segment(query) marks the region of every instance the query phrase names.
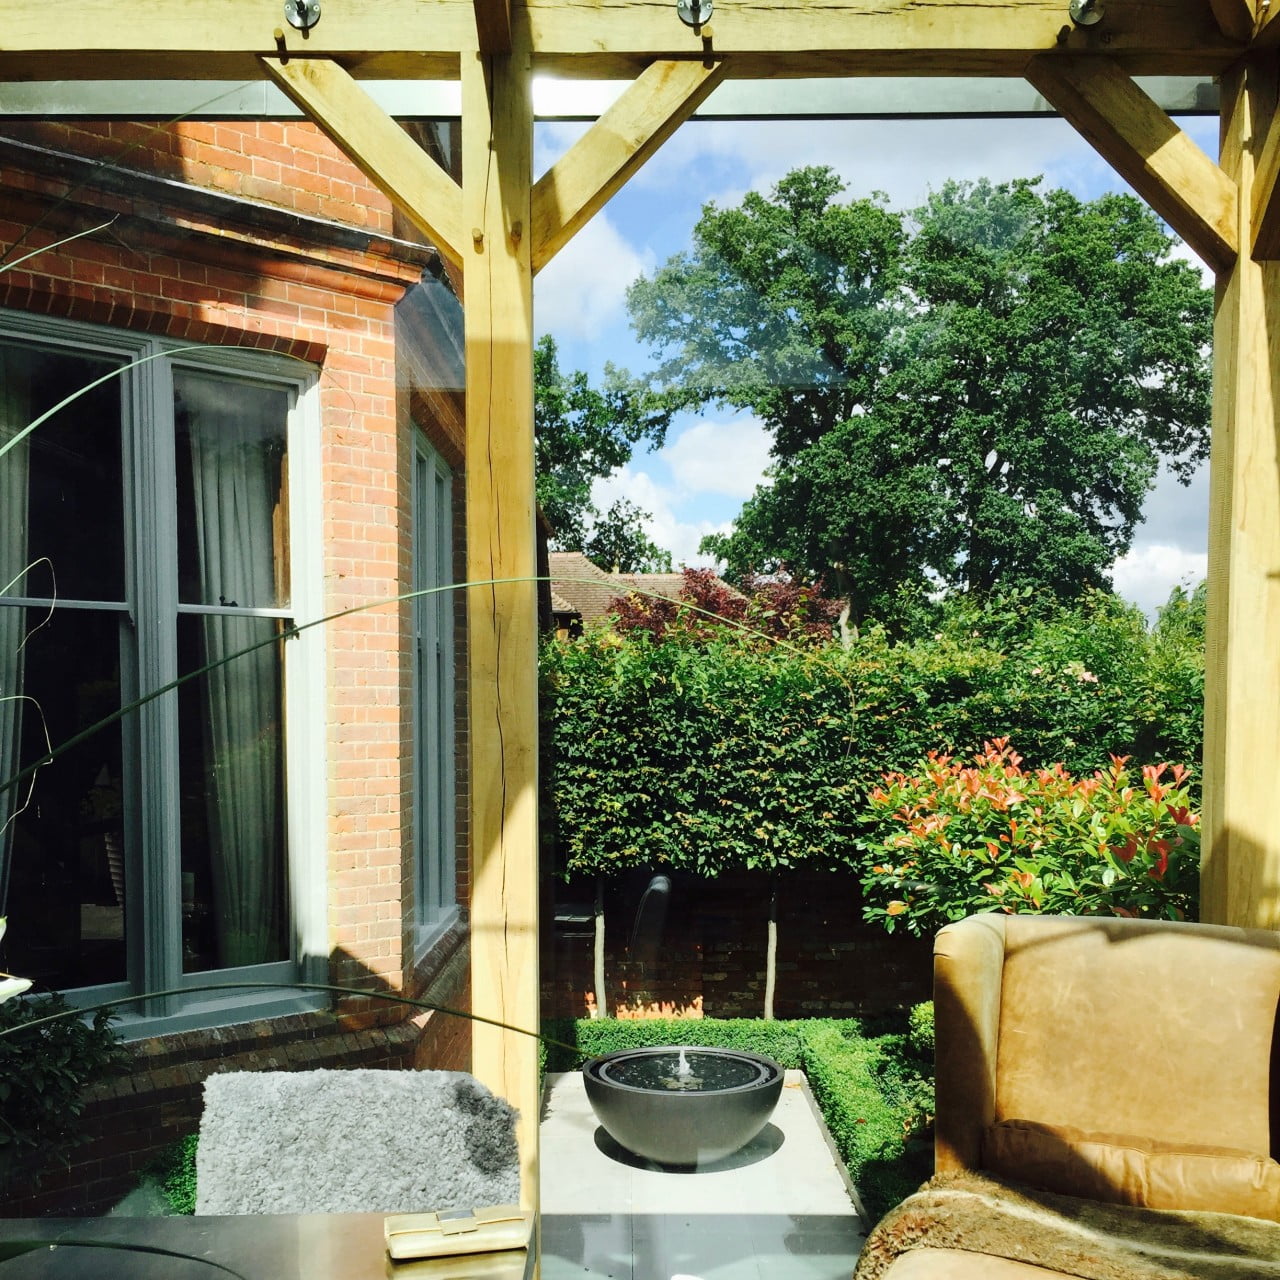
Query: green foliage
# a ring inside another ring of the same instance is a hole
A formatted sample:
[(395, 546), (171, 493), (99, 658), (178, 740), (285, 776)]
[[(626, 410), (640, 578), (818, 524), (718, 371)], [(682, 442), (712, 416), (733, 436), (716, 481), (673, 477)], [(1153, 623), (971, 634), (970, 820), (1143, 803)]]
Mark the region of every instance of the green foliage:
[(552, 1046), (547, 1069), (554, 1071), (574, 1070), (589, 1058), (616, 1050), (666, 1044), (731, 1048), (766, 1054), (787, 1069), (803, 1069), (836, 1147), (873, 1221), (916, 1188), (932, 1173), (932, 1147), (915, 1136), (931, 1121), (933, 1111), (932, 1048), (922, 1053), (923, 1027), (932, 1028), (932, 1005), (921, 1005), (909, 1012), (909, 1026), (920, 1031), (903, 1032), (901, 1016), (891, 1020), (894, 1029), (873, 1033), (856, 1019), (768, 1021), (750, 1019), (650, 1020), (586, 1019), (554, 1022), (543, 1027), (547, 1035), (578, 1046), (577, 1056)]
[[(603, 513), (596, 513), (588, 535), (582, 543), (581, 550), (595, 564), (607, 572), (636, 573), (670, 573), (673, 567), (671, 554), (654, 543), (644, 531), (643, 522), (649, 515), (627, 499), (618, 499)], [(579, 549), (566, 545), (566, 539), (557, 538), (557, 547), (567, 550)]]
[(908, 1013), (908, 1042), (917, 1059), (923, 1063), (932, 1064), (935, 1051), (935, 1034), (934, 1007), (931, 1000), (914, 1006)]
[(670, 418), (670, 410), (612, 366), (606, 366), (604, 388), (592, 388), (585, 372), (563, 373), (559, 367), (556, 343), (549, 334), (540, 339), (534, 351), (536, 497), (551, 526), (558, 549), (583, 551), (606, 571), (670, 571), (670, 557), (647, 538), (640, 524), (647, 514), (623, 499), (602, 514), (591, 502), (592, 481), (607, 476), (630, 459), (633, 447), (642, 440), (660, 447)]
[(854, 794), (847, 761), (854, 695), (840, 668), (819, 655), (762, 649), (725, 636), (697, 644), (654, 643), (642, 632), (625, 639), (607, 633), (567, 645), (551, 642), (543, 651), (543, 714), (552, 763), (543, 772), (552, 794), (546, 812), (554, 819), (561, 871), (619, 872), (634, 867), (671, 867), (713, 876), (728, 867), (772, 869), (801, 863), (840, 864), (853, 836)]
[(802, 1022), (770, 1021), (755, 1019), (600, 1019), (559, 1020), (544, 1025), (543, 1031), (550, 1038), (578, 1046), (576, 1055), (554, 1043), (548, 1047), (547, 1071), (560, 1072), (577, 1069), (587, 1060), (613, 1051), (662, 1045), (698, 1046), (743, 1050), (770, 1056), (787, 1070), (803, 1067)]
[(1175, 586), (1165, 604), (1159, 608), (1155, 631), (1160, 637), (1174, 644), (1191, 645), (1202, 648), (1204, 643), (1207, 608), (1207, 580), (1202, 580), (1189, 591), (1182, 585)]
[(195, 1213), (197, 1187), (196, 1176), (196, 1160), (199, 1134), (192, 1133), (172, 1144), (162, 1153), (149, 1171), (171, 1212), (178, 1215), (191, 1215)]
[(864, 863), (864, 915), (892, 931), (898, 921), (919, 936), (978, 911), (1194, 918), (1199, 875), (1198, 817), (1191, 811), (1185, 767), (1146, 764), (1137, 780), (1119, 757), (1091, 776), (1076, 779), (1059, 765), (1030, 771), (1004, 739), (995, 739), (967, 764), (932, 752), (911, 774), (890, 774), (870, 793), (868, 804), (874, 827)]
[[(112, 1013), (100, 1010), (89, 1023), (72, 1017), (26, 1032), (0, 1037), (0, 1189), (20, 1174), (31, 1177), (24, 1159), (39, 1150), (42, 1164), (50, 1154), (60, 1154), (78, 1141), (77, 1122), (83, 1108), (83, 1096), (89, 1086), (125, 1071), (128, 1058), (110, 1024)], [(0, 1031), (15, 1027), (70, 1009), (64, 997), (56, 993), (36, 999), (16, 998), (0, 1004)]]
[(1147, 631), (1138, 612), (1099, 592), (1069, 607), (1027, 592), (979, 605), (970, 597), (935, 608), (931, 632), (897, 642), (877, 628), (864, 628), (848, 647), (771, 644), (723, 629), (707, 638), (675, 634), (657, 644), (646, 635), (601, 633), (570, 644), (548, 642), (542, 652), (544, 833), (560, 873), (605, 873), (670, 867), (712, 876), (726, 869), (860, 866), (860, 843), (872, 833), (865, 798), (886, 772), (907, 772), (932, 749), (963, 757), (996, 736), (1014, 740), (1033, 769), (1061, 763), (1072, 775), (1107, 768), (1112, 754), (1148, 760), (1199, 760), (1203, 695), (1203, 653), (1188, 637)]
[(738, 640), (772, 641), (785, 640), (795, 644), (829, 642), (841, 605), (822, 596), (822, 583), (803, 583), (783, 573), (768, 579), (746, 578), (742, 592), (727, 586), (711, 569), (683, 568), (678, 598), (632, 593), (614, 602), (613, 630), (621, 635), (642, 630), (655, 640), (669, 639), (694, 642), (724, 635), (726, 624), (736, 631)]
[(1211, 297), (1192, 266), (1170, 255), (1174, 242), (1154, 216), (1133, 197), (1109, 194), (1085, 203), (1064, 190), (1040, 190), (1037, 181), (947, 183), (910, 215), (888, 211), (878, 199), (841, 202), (841, 181), (827, 168), (789, 173), (768, 196), (750, 192), (736, 209), (706, 205), (693, 233), (693, 248), (630, 287), (632, 325), (656, 358), (651, 381), (662, 395), (690, 408), (712, 402), (751, 410), (773, 434), (773, 472), (744, 507), (731, 534), (709, 538), (706, 549), (727, 560), (731, 577), (786, 562), (806, 577), (824, 575), (851, 603), (855, 619), (898, 620), (893, 608), (937, 584), (980, 593), (1028, 584), (1065, 598), (1105, 584), (1109, 564), (1127, 548), (1161, 458), (1185, 478), (1207, 452)]

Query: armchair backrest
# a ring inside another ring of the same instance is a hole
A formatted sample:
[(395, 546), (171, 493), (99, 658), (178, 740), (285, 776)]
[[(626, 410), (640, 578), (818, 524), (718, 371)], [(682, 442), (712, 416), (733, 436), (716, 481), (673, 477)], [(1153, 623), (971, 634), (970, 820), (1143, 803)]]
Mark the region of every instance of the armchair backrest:
[(1276, 1031), (1280, 984), (1280, 935), (1268, 931), (1146, 920), (984, 915), (942, 929), (935, 944), (935, 1013), (937, 1048), (937, 1168), (981, 1168), (993, 1127), (1024, 1122), (1076, 1135), (1125, 1135), (1150, 1140), (1152, 1150), (1209, 1148), (1247, 1154), (1265, 1161), (1280, 1145), (1280, 1060)]

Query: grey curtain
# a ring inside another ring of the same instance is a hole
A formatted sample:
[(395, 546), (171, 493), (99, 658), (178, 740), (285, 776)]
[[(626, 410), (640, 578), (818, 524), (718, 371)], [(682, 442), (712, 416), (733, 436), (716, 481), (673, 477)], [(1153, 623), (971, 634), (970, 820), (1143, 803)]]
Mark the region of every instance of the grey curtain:
[[(0, 457), (0, 594), (25, 594), (24, 572), (26, 568), (28, 500), (29, 442), (26, 438)], [(0, 606), (0, 785), (17, 771), (22, 724), (23, 644), (24, 608)], [(28, 359), (16, 348), (0, 345), (0, 447), (30, 423), (30, 367)], [(6, 911), (9, 880), (9, 854), (12, 821), (21, 802), (20, 789), (0, 792), (0, 916)]]
[[(281, 698), (279, 660), (275, 645), (268, 645), (215, 668), (205, 676), (205, 748), (210, 777), (207, 806), (212, 868), (214, 917), (221, 966), (231, 967), (276, 959), (283, 871), (278, 846), (281, 823), (279, 707)], [(201, 602), (260, 606), (275, 602), (273, 513), (277, 495), (273, 490), (268, 442), (280, 438), (279, 400), (251, 387), (183, 372), (174, 379), (189, 421)], [(264, 638), (269, 621), (214, 614), (202, 619), (206, 663), (221, 660)]]

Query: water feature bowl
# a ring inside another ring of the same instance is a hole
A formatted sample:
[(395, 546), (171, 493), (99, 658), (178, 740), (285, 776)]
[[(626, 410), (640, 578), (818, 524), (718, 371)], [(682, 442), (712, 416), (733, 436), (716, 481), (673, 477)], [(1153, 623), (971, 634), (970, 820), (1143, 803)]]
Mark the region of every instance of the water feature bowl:
[(709, 1164), (737, 1152), (764, 1129), (782, 1092), (783, 1068), (763, 1055), (718, 1048), (661, 1046), (616, 1051), (589, 1061), (583, 1068), (587, 1096), (601, 1125), (619, 1145), (636, 1155), (664, 1165), (688, 1167)]

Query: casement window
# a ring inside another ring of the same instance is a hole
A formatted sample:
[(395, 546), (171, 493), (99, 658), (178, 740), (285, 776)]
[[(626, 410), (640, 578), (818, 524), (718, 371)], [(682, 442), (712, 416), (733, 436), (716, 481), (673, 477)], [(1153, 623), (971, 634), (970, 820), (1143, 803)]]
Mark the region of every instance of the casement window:
[(455, 748), (453, 633), (456, 603), (453, 591), (430, 591), (453, 582), (452, 551), (452, 477), (447, 464), (416, 429), (413, 488), (414, 554), (415, 700), (415, 846), (417, 850), (418, 925), (429, 935), (448, 923), (456, 913), (454, 790)]
[[(0, 912), (9, 916), (1, 967), (84, 1001), (237, 980), (287, 984), (310, 955), (324, 956), (323, 861), (323, 803), (319, 801), (323, 702), (322, 627), (286, 639), (289, 627), (318, 616), (318, 463), (308, 427), (311, 375), (306, 366), (248, 351), (199, 349), (96, 328), (0, 312), (0, 447), (41, 415), (66, 402), (0, 459), (0, 779), (6, 779), (105, 718), (109, 721), (0, 796)], [(125, 1028), (185, 1025), (299, 1007), (296, 991), (176, 995), (129, 1008)]]

